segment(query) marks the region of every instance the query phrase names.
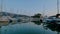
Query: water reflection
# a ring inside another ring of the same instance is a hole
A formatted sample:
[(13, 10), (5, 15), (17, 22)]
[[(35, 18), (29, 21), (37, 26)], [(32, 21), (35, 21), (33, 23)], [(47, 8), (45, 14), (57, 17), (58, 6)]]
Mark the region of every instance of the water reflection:
[(56, 31), (58, 33), (56, 34), (60, 34), (60, 24), (44, 24), (47, 26), (43, 26), (46, 28), (44, 29), (50, 29), (52, 31)]
[[(19, 34), (17, 33), (22, 34), (23, 32), (23, 34), (27, 33), (25, 34), (56, 34), (56, 33), (57, 32), (57, 34), (58, 34), (59, 34), (60, 30), (60, 25), (56, 24), (48, 24), (42, 23), (39, 21), (27, 22), (23, 21), (25, 22), (20, 22), (12, 23), (14, 22), (10, 23), (3, 23), (5, 24), (1, 23), (0, 24), (2, 24), (0, 27), (0, 34)], [(57, 31), (55, 32), (51, 32), (53, 31)], [(35, 23), (35, 24), (34, 25), (34, 23)], [(37, 24), (37, 25), (36, 26), (36, 24)], [(49, 30), (48, 31), (48, 29), (49, 29)], [(51, 31), (50, 32), (50, 30), (51, 30)]]
[(34, 23), (38, 25), (41, 25), (42, 22), (38, 21), (31, 21)]

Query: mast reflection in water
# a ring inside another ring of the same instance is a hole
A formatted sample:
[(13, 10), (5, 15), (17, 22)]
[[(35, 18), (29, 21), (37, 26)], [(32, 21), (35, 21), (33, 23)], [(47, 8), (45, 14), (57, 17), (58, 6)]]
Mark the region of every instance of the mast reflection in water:
[(47, 25), (43, 27), (45, 27), (45, 29), (50, 29), (52, 31), (56, 31), (57, 33), (58, 34), (60, 33), (60, 24), (45, 24)]
[[(32, 22), (21, 22), (11, 23), (7, 25), (6, 23), (6, 25), (2, 25), (0, 29), (0, 34), (59, 34), (60, 30), (60, 25), (56, 25), (48, 24), (44, 24), (39, 21), (36, 21)], [(1, 23), (0, 22), (0, 24), (1, 24)]]

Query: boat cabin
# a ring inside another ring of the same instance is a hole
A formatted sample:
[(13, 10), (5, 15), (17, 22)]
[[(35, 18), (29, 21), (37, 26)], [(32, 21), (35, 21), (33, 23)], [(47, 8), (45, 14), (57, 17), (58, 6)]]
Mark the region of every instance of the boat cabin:
[(56, 18), (60, 18), (60, 14), (56, 14)]

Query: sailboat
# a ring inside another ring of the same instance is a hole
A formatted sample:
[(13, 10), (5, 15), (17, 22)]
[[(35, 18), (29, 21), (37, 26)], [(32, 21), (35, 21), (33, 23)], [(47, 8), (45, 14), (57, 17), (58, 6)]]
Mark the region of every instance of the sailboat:
[(3, 0), (1, 0), (1, 5), (0, 16), (0, 23), (8, 23), (9, 21), (8, 17), (7, 16), (3, 16), (3, 12), (2, 14), (3, 10)]
[(51, 16), (47, 18), (44, 19), (43, 22), (48, 23), (56, 24), (60, 24), (60, 19), (59, 8), (59, 0), (57, 0), (57, 14), (53, 16)]

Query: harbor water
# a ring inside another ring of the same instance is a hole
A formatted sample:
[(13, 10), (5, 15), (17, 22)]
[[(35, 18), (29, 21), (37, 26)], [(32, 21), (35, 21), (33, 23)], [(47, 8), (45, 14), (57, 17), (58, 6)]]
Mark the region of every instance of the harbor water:
[(59, 32), (60, 32), (59, 26), (56, 26), (48, 24), (44, 24), (40, 22), (19, 22), (15, 23), (11, 23), (7, 25), (2, 25), (0, 28), (0, 34), (60, 34)]

